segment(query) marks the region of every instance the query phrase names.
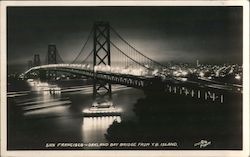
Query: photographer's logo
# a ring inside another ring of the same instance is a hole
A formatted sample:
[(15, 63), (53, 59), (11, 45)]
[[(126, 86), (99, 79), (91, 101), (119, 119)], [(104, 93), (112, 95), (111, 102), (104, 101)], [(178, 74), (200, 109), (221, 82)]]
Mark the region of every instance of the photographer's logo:
[(199, 145), (199, 148), (203, 148), (206, 147), (211, 144), (211, 141), (203, 140), (202, 140), (199, 142), (194, 144), (194, 147), (198, 147)]

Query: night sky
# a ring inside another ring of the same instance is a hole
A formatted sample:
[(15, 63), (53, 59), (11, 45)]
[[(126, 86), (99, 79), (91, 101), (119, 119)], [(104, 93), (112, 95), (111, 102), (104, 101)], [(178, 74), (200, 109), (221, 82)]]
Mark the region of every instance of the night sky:
[(242, 63), (242, 7), (171, 7), (166, 7), (8, 7), (7, 13), (8, 23), (8, 65), (13, 70), (21, 70), (27, 67), (27, 61), (33, 59), (34, 54), (40, 54), (41, 61), (44, 61), (47, 52), (48, 44), (52, 43), (56, 44), (59, 52), (66, 62), (72, 61), (80, 50), (89, 33), (94, 21), (109, 21), (110, 25), (116, 29), (120, 35), (139, 50), (151, 58), (161, 62), (172, 61), (187, 62), (194, 63), (197, 59), (204, 63)]

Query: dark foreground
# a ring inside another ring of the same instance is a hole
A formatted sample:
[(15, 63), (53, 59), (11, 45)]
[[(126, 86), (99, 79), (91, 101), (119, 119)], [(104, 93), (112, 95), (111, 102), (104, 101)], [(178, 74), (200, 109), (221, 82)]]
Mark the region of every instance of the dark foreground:
[(231, 95), (226, 95), (227, 99), (224, 104), (195, 101), (190, 98), (163, 94), (155, 92), (150, 93), (147, 93), (147, 97), (139, 100), (134, 106), (134, 111), (139, 119), (135, 122), (129, 121), (124, 121), (120, 123), (114, 123), (108, 130), (106, 136), (109, 141), (116, 142), (131, 142), (135, 141), (140, 142), (160, 143), (177, 142), (179, 146), (175, 147), (143, 147), (146, 149), (201, 149), (196, 143), (202, 141), (212, 142), (201, 148), (204, 149), (213, 149), (220, 150), (224, 149), (228, 150), (233, 149), (242, 149), (242, 101), (240, 96), (229, 94)]

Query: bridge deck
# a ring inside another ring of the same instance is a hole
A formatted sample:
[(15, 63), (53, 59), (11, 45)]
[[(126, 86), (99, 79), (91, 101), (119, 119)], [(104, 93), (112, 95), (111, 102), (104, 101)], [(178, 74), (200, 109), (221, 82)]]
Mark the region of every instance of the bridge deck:
[(120, 73), (115, 73), (111, 71), (98, 71), (94, 70), (88, 66), (83, 64), (51, 64), (49, 65), (36, 66), (28, 70), (24, 73), (25, 76), (31, 72), (37, 70), (48, 70), (63, 71), (82, 75), (96, 79), (107, 81), (114, 84), (119, 84), (137, 88), (145, 88), (154, 87), (172, 86), (189, 88), (203, 90), (212, 91), (221, 93), (222, 92), (228, 92), (241, 93), (242, 91), (242, 87), (238, 85), (237, 85), (218, 83), (214, 81), (204, 80), (206, 79), (188, 80), (184, 80), (180, 78), (172, 77), (162, 78), (158, 76), (148, 75), (136, 75)]

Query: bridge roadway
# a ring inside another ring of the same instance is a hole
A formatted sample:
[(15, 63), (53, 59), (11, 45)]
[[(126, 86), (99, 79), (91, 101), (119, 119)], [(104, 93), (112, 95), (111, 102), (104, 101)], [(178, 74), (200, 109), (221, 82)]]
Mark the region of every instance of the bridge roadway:
[(62, 71), (82, 75), (93, 78), (103, 80), (109, 82), (113, 84), (118, 84), (141, 89), (154, 88), (157, 90), (163, 90), (169, 93), (177, 94), (199, 98), (208, 99), (210, 99), (215, 102), (218, 98), (222, 103), (224, 101), (223, 94), (226, 93), (242, 93), (242, 87), (238, 85), (226, 84), (207, 80), (200, 78), (196, 80), (190, 80), (186, 78), (179, 78), (168, 76), (162, 77), (150, 75), (140, 76), (142, 75), (134, 75), (130, 74), (113, 72), (112, 70), (108, 71), (99, 71), (93, 70), (90, 66), (82, 64), (50, 64), (48, 65), (36, 66), (26, 71), (24, 74), (25, 77), (28, 78), (28, 74), (33, 71), (39, 70), (43, 70)]

